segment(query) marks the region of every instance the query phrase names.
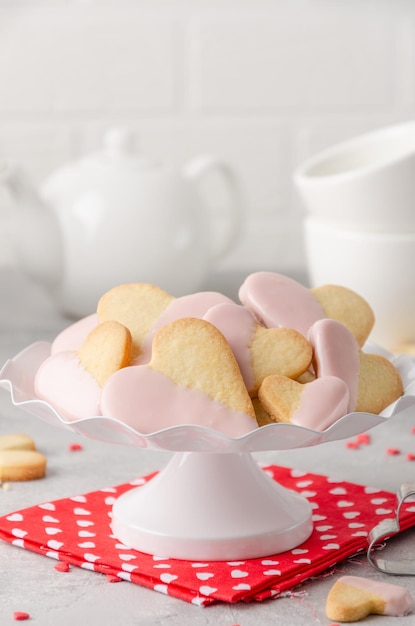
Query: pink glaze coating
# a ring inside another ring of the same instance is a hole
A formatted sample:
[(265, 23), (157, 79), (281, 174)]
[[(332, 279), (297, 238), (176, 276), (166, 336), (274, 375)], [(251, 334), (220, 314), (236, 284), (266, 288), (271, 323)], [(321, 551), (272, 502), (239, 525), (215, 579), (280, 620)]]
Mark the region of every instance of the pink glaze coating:
[(291, 422), (296, 425), (301, 426), (315, 430), (322, 431), (326, 429), (347, 413), (347, 408), (349, 400), (349, 391), (345, 382), (339, 378), (332, 376), (325, 376), (327, 377), (317, 379), (304, 385), (301, 394), (299, 407), (293, 414), (291, 418)]
[(314, 356), (313, 363), (318, 377), (335, 376), (345, 381), (349, 390), (349, 401), (346, 413), (354, 411), (356, 407), (358, 395), (358, 377), (360, 364), (359, 353), (359, 347), (353, 334), (341, 323), (332, 319), (322, 319), (314, 323), (309, 332), (308, 337), (313, 349)]
[(129, 425), (144, 435), (169, 427), (186, 424), (198, 425), (208, 427), (233, 437), (243, 436), (258, 427), (255, 419), (246, 414), (232, 410), (224, 404), (211, 398), (199, 390), (177, 385), (166, 376), (146, 365), (123, 368), (110, 377), (103, 388), (101, 400), (101, 410), (103, 415), (115, 418)]
[(249, 311), (242, 306), (232, 303), (219, 304), (209, 309), (203, 318), (218, 328), (225, 337), (229, 344), (237, 361), (246, 386), (250, 390), (254, 384), (254, 377), (250, 347), (252, 343), (257, 322)]
[(368, 591), (380, 597), (385, 603), (385, 608), (384, 615), (401, 617), (412, 612), (415, 606), (414, 600), (409, 592), (405, 588), (398, 585), (382, 582), (372, 580), (361, 577), (353, 576), (344, 576), (338, 580), (344, 584)]
[(79, 350), (88, 335), (98, 324), (98, 318), (96, 312), (79, 320), (66, 328), (56, 336), (51, 345), (51, 354), (56, 354), (56, 353), (70, 350), (75, 351)]
[(151, 330), (146, 336), (143, 341), (142, 350), (141, 354), (135, 359), (134, 364), (141, 364), (148, 363), (151, 359), (152, 340), (155, 333), (159, 328), (170, 322), (187, 317), (192, 317), (202, 319), (207, 311), (213, 306), (223, 303), (234, 303), (231, 299), (221, 293), (212, 291), (199, 292), (173, 299), (162, 313), (157, 319)]
[(100, 402), (102, 390), (92, 375), (82, 367), (75, 352), (67, 351), (50, 356), (43, 362), (36, 373), (35, 382), (35, 392), (38, 397), (48, 402), (66, 419), (71, 421), (82, 418), (100, 415)]
[(271, 272), (257, 272), (248, 276), (240, 288), (239, 293), (239, 299), (251, 312), (258, 321), (268, 327), (286, 327), (295, 329), (307, 337), (309, 328), (318, 320), (326, 317), (323, 309), (311, 291), (292, 279), (283, 275)]

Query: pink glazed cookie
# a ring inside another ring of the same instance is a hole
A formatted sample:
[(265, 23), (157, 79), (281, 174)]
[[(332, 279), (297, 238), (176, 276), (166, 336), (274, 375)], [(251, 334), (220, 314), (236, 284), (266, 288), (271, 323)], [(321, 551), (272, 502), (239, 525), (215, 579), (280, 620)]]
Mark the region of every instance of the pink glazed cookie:
[(203, 318), (216, 326), (222, 333), (231, 347), (238, 363), (246, 385), (251, 397), (256, 397), (262, 381), (269, 375), (278, 373), (293, 378), (297, 378), (307, 370), (310, 364), (312, 356), (311, 344), (305, 339), (303, 335), (291, 328), (273, 328), (267, 329), (260, 325), (246, 308), (231, 302), (227, 304), (219, 304), (209, 309)]
[(352, 622), (361, 620), (371, 614), (401, 617), (407, 615), (414, 610), (414, 600), (406, 589), (398, 585), (375, 581), (355, 576), (345, 576), (336, 581), (328, 595), (326, 605), (326, 614), (329, 619), (341, 622)]
[(324, 285), (311, 289), (306, 288), (294, 280), (283, 275), (271, 272), (257, 272), (248, 276), (240, 288), (239, 297), (241, 301), (261, 323), (268, 327), (274, 327), (285, 326), (295, 328), (306, 336), (310, 327), (319, 319), (328, 318), (337, 320), (347, 327), (352, 333), (360, 346), (364, 344), (373, 328), (375, 317), (370, 305), (360, 295), (348, 288), (337, 285)]
[(310, 291), (291, 278), (272, 272), (258, 272), (250, 275), (246, 278), (239, 291), (239, 299), (260, 323), (269, 328), (276, 327), (294, 328), (306, 337), (311, 326), (318, 320), (326, 317), (322, 307)]
[(54, 353), (42, 363), (35, 376), (35, 392), (38, 397), (50, 403), (66, 420), (73, 421), (77, 419), (100, 415), (100, 404), (102, 388), (109, 377), (116, 371), (128, 365), (131, 359), (132, 341), (130, 332), (120, 323), (113, 321), (109, 321), (98, 325), (89, 334), (78, 351), (73, 350)]
[(257, 428), (254, 409), (232, 350), (220, 331), (207, 321), (195, 318), (181, 318), (163, 326), (154, 334), (152, 355), (150, 363), (126, 368), (115, 373), (104, 386), (100, 405), (104, 415), (115, 417), (144, 434), (182, 424), (194, 424), (211, 428), (234, 437), (239, 437)]
[(160, 315), (155, 321), (151, 329), (144, 337), (142, 343), (142, 353), (134, 360), (134, 364), (140, 364), (147, 363), (151, 360), (152, 345), (154, 334), (162, 326), (175, 320), (187, 317), (192, 317), (202, 319), (209, 309), (219, 304), (233, 304), (232, 300), (226, 296), (218, 292), (200, 292), (172, 299)]
[(96, 312), (90, 315), (81, 319), (67, 327), (56, 336), (51, 345), (51, 354), (54, 354), (70, 350), (74, 351), (79, 350), (88, 335), (98, 324), (98, 318)]
[(323, 378), (318, 378), (311, 382), (303, 384), (286, 377), (278, 375), (266, 377), (259, 390), (259, 399), (270, 420), (276, 422), (290, 423), (322, 432), (347, 413), (349, 398), (349, 391), (345, 382), (336, 376), (327, 376)]
[(342, 379), (346, 384), (349, 390), (349, 400), (347, 408), (347, 413), (355, 410), (357, 404), (360, 361), (360, 351), (356, 340), (352, 334), (343, 324), (332, 319), (323, 319), (314, 323), (310, 330), (308, 335), (313, 351), (313, 362), (315, 374), (319, 379), (328, 376), (335, 376)]

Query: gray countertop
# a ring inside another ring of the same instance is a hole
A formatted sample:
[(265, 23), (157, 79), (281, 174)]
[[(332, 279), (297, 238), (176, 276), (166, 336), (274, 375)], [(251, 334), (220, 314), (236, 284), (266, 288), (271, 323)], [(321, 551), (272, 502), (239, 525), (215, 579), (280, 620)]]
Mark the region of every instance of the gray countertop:
[[(331, 622), (325, 616), (325, 602), (328, 591), (337, 577), (347, 574), (363, 576), (403, 585), (415, 596), (415, 577), (388, 577), (369, 566), (364, 555), (339, 563), (330, 576), (323, 576), (303, 584), (300, 594), (296, 593), (261, 603), (216, 604), (203, 609), (166, 595), (129, 583), (109, 584), (104, 576), (77, 568), (64, 575), (57, 573), (52, 560), (0, 541), (0, 625), (13, 624), (13, 611), (26, 611), (31, 615), (31, 622), (44, 626), (95, 623), (104, 626), (134, 626), (144, 624), (176, 625), (255, 626), (276, 623), (280, 626), (321, 624), (328, 626)], [(79, 436), (46, 424), (13, 406), (7, 393), (0, 389), (0, 434), (24, 432), (33, 437), (48, 460), (48, 475), (42, 480), (10, 484), (10, 490), (0, 490), (0, 515), (38, 503), (121, 483), (164, 466), (169, 457), (168, 453), (133, 449), (82, 438), (82, 453), (69, 452), (69, 444), (79, 440)], [(415, 423), (415, 411), (411, 408), (371, 431), (371, 444), (350, 451), (342, 441), (302, 450), (256, 454), (258, 460), (321, 473), (337, 478), (394, 491), (404, 482), (415, 480), (415, 463), (407, 460), (406, 453), (415, 453), (415, 435), (410, 432)], [(43, 291), (12, 271), (1, 271), (0, 276), (0, 292), (2, 296), (0, 315), (0, 358), (1, 364), (31, 342), (41, 339), (51, 340), (69, 321), (56, 312), (53, 303)], [(206, 288), (214, 288), (234, 296), (241, 276), (223, 275), (212, 278)], [(394, 556), (398, 557), (414, 551), (415, 528), (393, 540)], [(397, 618), (370, 616), (364, 623), (397, 624)], [(401, 455), (387, 455), (386, 450), (392, 447), (400, 449)], [(414, 623), (413, 615), (398, 623)]]

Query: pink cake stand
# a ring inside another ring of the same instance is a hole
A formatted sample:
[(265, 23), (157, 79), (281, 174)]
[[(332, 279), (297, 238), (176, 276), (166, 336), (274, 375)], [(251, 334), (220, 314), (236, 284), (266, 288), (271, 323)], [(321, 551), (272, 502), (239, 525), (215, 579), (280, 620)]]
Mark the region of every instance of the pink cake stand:
[(31, 345), (5, 364), (0, 372), (0, 385), (10, 393), (13, 404), (47, 422), (101, 441), (157, 450), (171, 451), (171, 461), (147, 484), (130, 490), (117, 499), (112, 509), (112, 532), (118, 540), (142, 552), (165, 557), (192, 560), (236, 560), (268, 556), (295, 548), (309, 537), (313, 528), (311, 506), (305, 498), (279, 485), (262, 470), (252, 456), (254, 452), (303, 448), (354, 436), (383, 422), (415, 402), (415, 367), (410, 357), (400, 357), (398, 367), (405, 383), (405, 395), (380, 416), (367, 413), (353, 413), (345, 416), (325, 431), (319, 432), (288, 424), (273, 424), (259, 428), (240, 438), (232, 438), (214, 430), (193, 425), (175, 426), (145, 436), (112, 417), (95, 416), (68, 422), (49, 404), (37, 398), (34, 391), (34, 378), (39, 365), (50, 353), (50, 343), (40, 342)]

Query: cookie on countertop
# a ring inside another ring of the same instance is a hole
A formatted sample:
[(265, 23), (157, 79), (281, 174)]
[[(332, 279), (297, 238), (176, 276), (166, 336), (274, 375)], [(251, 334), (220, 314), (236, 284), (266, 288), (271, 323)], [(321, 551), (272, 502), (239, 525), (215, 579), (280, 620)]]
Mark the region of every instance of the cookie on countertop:
[(37, 479), (44, 477), (46, 470), (46, 457), (42, 454), (34, 450), (0, 450), (0, 482), (25, 481)]
[(29, 436), (23, 433), (12, 433), (14, 434), (0, 435), (0, 451), (9, 450), (35, 450), (36, 448), (34, 440)]
[(344, 576), (336, 581), (328, 595), (326, 603), (326, 614), (329, 619), (341, 622), (352, 622), (361, 620), (371, 614), (402, 617), (414, 611), (414, 600), (406, 589), (398, 585), (377, 581), (355, 576)]

